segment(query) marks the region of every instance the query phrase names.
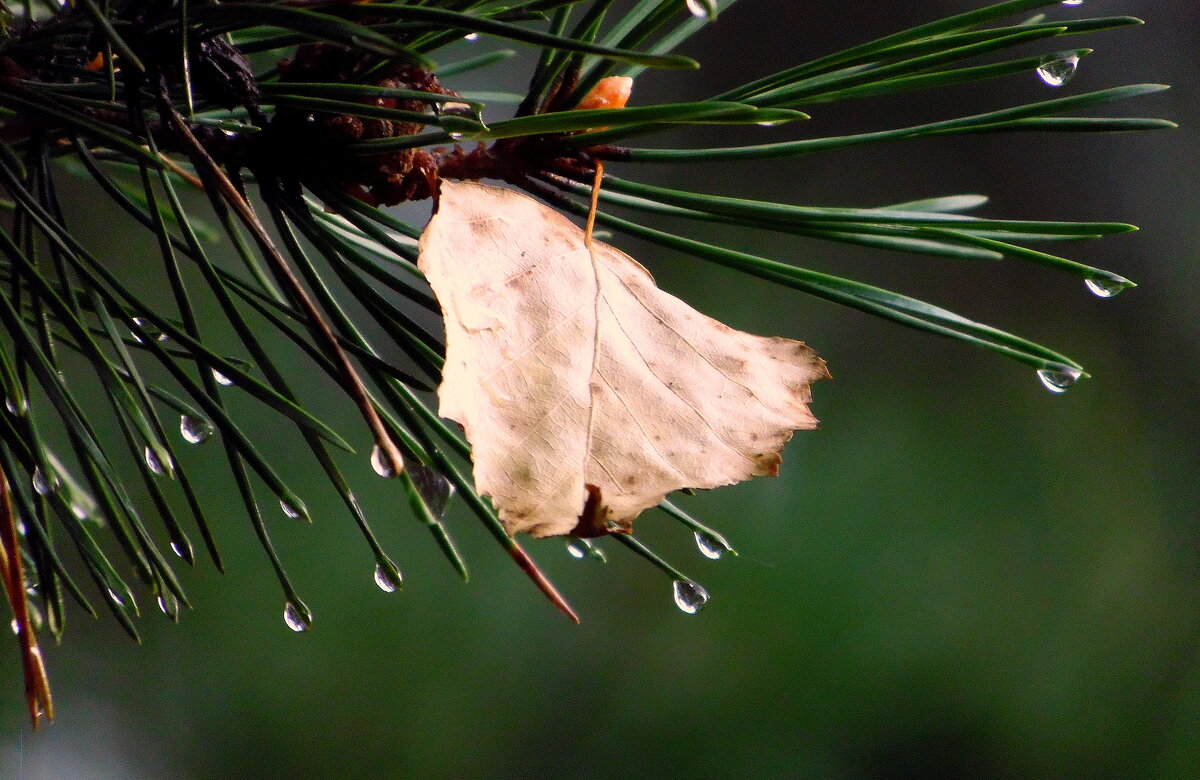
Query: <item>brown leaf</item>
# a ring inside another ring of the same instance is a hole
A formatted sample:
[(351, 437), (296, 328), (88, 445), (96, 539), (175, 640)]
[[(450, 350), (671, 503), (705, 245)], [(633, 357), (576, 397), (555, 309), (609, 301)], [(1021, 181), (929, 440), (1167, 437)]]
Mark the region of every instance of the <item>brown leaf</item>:
[(521, 194), (485, 185), (442, 181), (439, 209), (421, 236), (419, 264), (437, 295), (445, 316), (447, 355), (439, 394), (441, 415), (461, 423), (472, 445), (476, 488), (492, 499), (509, 533), (599, 535), (614, 526), (627, 530), (639, 513), (679, 488), (711, 488), (778, 472), (781, 448), (795, 430), (817, 425), (808, 408), (810, 382), (828, 376), (824, 362), (802, 342), (746, 334), (705, 316), (656, 287), (650, 274), (628, 255), (596, 241), (590, 254), (582, 231), (559, 213)]

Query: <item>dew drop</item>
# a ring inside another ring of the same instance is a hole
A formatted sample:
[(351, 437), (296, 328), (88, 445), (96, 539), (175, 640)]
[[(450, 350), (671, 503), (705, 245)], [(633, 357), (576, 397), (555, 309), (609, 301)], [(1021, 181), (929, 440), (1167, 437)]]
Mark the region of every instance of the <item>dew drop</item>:
[(444, 477), (436, 471), (419, 463), (410, 463), (407, 467), (407, 471), (411, 478), (418, 493), (425, 502), (433, 517), (439, 518), (443, 515), (448, 504), (455, 491), (454, 486)]
[(372, 468), (377, 475), (384, 478), (390, 478), (396, 475), (382, 447), (377, 444), (373, 448), (371, 453), (370, 460)]
[(217, 383), (223, 386), (231, 386), (234, 384), (233, 380), (214, 368), (210, 370)]
[(165, 474), (167, 469), (163, 462), (151, 446), (147, 445), (144, 450), (144, 455), (145, 461), (149, 469), (156, 474), (161, 475)]
[(711, 535), (696, 531), (694, 537), (697, 547), (702, 555), (708, 559), (715, 560), (722, 558), (729, 546)]
[(567, 552), (575, 559), (583, 559), (587, 554), (587, 550), (579, 540), (573, 540), (566, 545)]
[(28, 402), (22, 395), (15, 400), (11, 397), (5, 397), (5, 409), (11, 414), (17, 416), (24, 416), (28, 410)]
[(464, 40), (469, 41), (477, 41), (480, 36), (478, 32), (472, 32), (464, 35)]
[(77, 503), (71, 503), (70, 510), (77, 520), (86, 520), (89, 515), (88, 509), (82, 505)]
[(178, 622), (179, 616), (179, 603), (176, 597), (170, 593), (164, 593), (157, 596), (157, 604), (162, 612), (173, 621)]
[(34, 491), (41, 496), (47, 496), (58, 487), (58, 477), (53, 475), (49, 480), (40, 466), (36, 466), (31, 478), (31, 484)]
[(377, 564), (374, 571), (374, 580), (379, 589), (386, 593), (394, 593), (398, 588), (400, 583), (392, 575), (382, 564)]
[(1075, 75), (1079, 61), (1079, 55), (1073, 53), (1065, 55), (1049, 57), (1039, 65), (1036, 72), (1040, 79), (1047, 85), (1053, 87), (1059, 87), (1064, 85)]
[(1060, 368), (1045, 368), (1038, 370), (1037, 374), (1044, 387), (1054, 393), (1062, 393), (1075, 384), (1082, 374), (1079, 370), (1064, 366)]
[(10, 623), (10, 627), (14, 635), (19, 635), (21, 630), (18, 620), (14, 617)]
[(291, 519), (297, 519), (301, 517), (301, 511), (286, 501), (281, 499), (280, 504), (282, 510), (287, 517)]
[(715, 0), (686, 0), (686, 5), (690, 13), (697, 18), (712, 19), (716, 19), (717, 9)]
[(465, 137), (465, 133), (457, 131), (448, 131), (449, 137), (453, 140), (461, 140)]
[(1083, 4), (1084, 0), (1063, 0), (1062, 4), (1066, 6), (1078, 6)]
[(214, 426), (206, 419), (186, 414), (182, 414), (180, 420), (180, 434), (185, 441), (191, 444), (200, 444), (208, 440), (214, 432)]
[(311, 629), (311, 616), (290, 600), (285, 605), (284, 616), (284, 620), (287, 626), (292, 630), (296, 632), (304, 632)]
[(709, 594), (703, 587), (694, 581), (686, 580), (674, 580), (673, 585), (673, 592), (674, 600), (679, 609), (688, 614), (695, 614), (709, 601)]
[(181, 558), (185, 558), (184, 549), (176, 542), (172, 541), (170, 544), (171, 549), (177, 556)]
[(125, 606), (125, 602), (123, 598), (118, 595), (116, 591), (112, 589), (108, 589), (107, 594), (110, 600), (115, 604), (119, 606)]
[(1126, 280), (1118, 278), (1100, 277), (1092, 277), (1085, 279), (1085, 283), (1088, 289), (1095, 295), (1102, 298), (1112, 298), (1133, 285)]

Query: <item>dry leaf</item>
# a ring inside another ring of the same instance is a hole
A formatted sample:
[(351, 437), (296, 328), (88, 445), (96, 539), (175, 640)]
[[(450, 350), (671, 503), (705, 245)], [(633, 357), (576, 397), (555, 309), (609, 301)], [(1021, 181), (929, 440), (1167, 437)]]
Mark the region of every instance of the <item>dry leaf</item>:
[(711, 488), (778, 472), (781, 448), (795, 430), (816, 427), (808, 407), (810, 382), (828, 376), (824, 362), (800, 341), (754, 336), (725, 326), (657, 288), (649, 272), (626, 254), (596, 241), (594, 255), (585, 247), (583, 231), (555, 211), (517, 192), (478, 184), (443, 181), (438, 210), (421, 236), (419, 265), (435, 291), (445, 316), (447, 355), (439, 394), (441, 415), (461, 423), (473, 448), (475, 485), (481, 494), (490, 495), (509, 533), (599, 535), (614, 527), (627, 530), (639, 513), (680, 488)]

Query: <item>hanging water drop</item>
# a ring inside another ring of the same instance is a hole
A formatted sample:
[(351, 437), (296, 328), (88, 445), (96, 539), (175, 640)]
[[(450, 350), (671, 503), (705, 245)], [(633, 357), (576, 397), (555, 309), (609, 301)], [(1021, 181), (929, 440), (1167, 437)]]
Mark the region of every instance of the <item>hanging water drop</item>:
[(455, 490), (454, 486), (438, 472), (420, 463), (409, 463), (406, 468), (407, 472), (411, 478), (417, 491), (426, 504), (433, 517), (440, 518), (444, 513), (446, 507)]
[(567, 551), (574, 559), (583, 559), (587, 554), (587, 549), (580, 540), (572, 540), (566, 544)]
[(170, 543), (170, 547), (177, 556), (181, 558), (185, 558), (185, 551), (177, 542), (173, 541)]
[(1053, 56), (1043, 61), (1038, 67), (1036, 72), (1040, 79), (1047, 85), (1053, 87), (1061, 87), (1075, 75), (1079, 61), (1079, 56), (1073, 53)]
[(5, 407), (8, 412), (15, 416), (24, 416), (28, 410), (28, 404), (24, 396), (19, 396), (16, 401), (11, 397), (5, 397)]
[(1134, 285), (1129, 281), (1119, 277), (1091, 277), (1084, 280), (1088, 289), (1095, 295), (1102, 298), (1110, 298), (1116, 296), (1126, 289)]
[(162, 593), (157, 598), (157, 603), (161, 611), (174, 622), (178, 622), (179, 616), (179, 603), (176, 597), (170, 593)]
[(107, 595), (110, 600), (111, 601), (118, 606), (124, 607), (125, 603), (124, 599), (118, 595), (116, 591), (111, 588), (107, 590)]
[(59, 480), (56, 474), (52, 473), (48, 477), (41, 467), (37, 465), (31, 477), (31, 484), (35, 492), (42, 496), (46, 496), (57, 490), (60, 484)]
[(311, 616), (304, 610), (289, 600), (285, 605), (284, 616), (284, 620), (287, 626), (292, 630), (296, 632), (304, 632), (311, 629)]
[(725, 553), (729, 548), (723, 541), (703, 532), (695, 531), (694, 537), (697, 547), (702, 555), (708, 559), (715, 560), (722, 558)]
[(217, 383), (223, 386), (231, 386), (234, 384), (233, 380), (214, 368), (210, 370)]
[(191, 444), (200, 444), (208, 440), (214, 432), (214, 426), (206, 419), (186, 414), (182, 414), (180, 420), (180, 434), (185, 441)]
[(388, 478), (396, 476), (396, 473), (382, 447), (377, 444), (373, 447), (370, 458), (371, 466), (375, 473), (381, 477)]
[(300, 510), (285, 500), (281, 499), (280, 504), (282, 510), (289, 519), (297, 519), (301, 517), (301, 513)]
[(144, 450), (144, 455), (145, 461), (149, 469), (154, 473), (159, 475), (163, 475), (168, 471), (165, 462), (159, 456), (151, 446), (147, 445)]
[(381, 564), (377, 564), (374, 571), (374, 580), (379, 589), (386, 593), (392, 593), (396, 591), (401, 583), (390, 573), (386, 567)]
[(697, 18), (711, 19), (715, 19), (717, 14), (717, 6), (715, 0), (686, 0), (686, 5), (690, 13)]
[(709, 594), (703, 587), (694, 581), (686, 580), (674, 580), (673, 585), (673, 594), (675, 603), (680, 610), (688, 614), (695, 614), (709, 601)]
[(1063, 393), (1077, 382), (1082, 375), (1081, 371), (1065, 366), (1057, 368), (1045, 368), (1038, 370), (1037, 374), (1044, 387), (1054, 393)]

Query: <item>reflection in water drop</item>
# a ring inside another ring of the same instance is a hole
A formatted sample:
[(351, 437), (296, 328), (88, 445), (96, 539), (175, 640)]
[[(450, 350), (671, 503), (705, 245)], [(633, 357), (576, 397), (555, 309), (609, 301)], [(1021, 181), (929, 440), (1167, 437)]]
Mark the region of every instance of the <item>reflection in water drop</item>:
[(214, 432), (214, 426), (204, 418), (183, 414), (180, 419), (180, 433), (185, 441), (192, 444), (199, 444), (208, 440)]
[(1060, 87), (1069, 81), (1076, 73), (1079, 61), (1079, 55), (1073, 53), (1065, 55), (1050, 57), (1037, 67), (1037, 74), (1044, 83), (1052, 87)]
[(691, 14), (697, 18), (714, 19), (717, 13), (717, 6), (715, 0), (686, 0), (686, 5)]
[(173, 621), (178, 622), (179, 618), (179, 603), (176, 597), (172, 594), (168, 592), (162, 594), (157, 597), (157, 604), (162, 612)]
[(472, 32), (464, 35), (464, 40), (469, 41), (477, 41), (480, 37), (478, 32)]
[(291, 519), (298, 519), (301, 515), (300, 511), (295, 507), (286, 501), (281, 499), (280, 504), (282, 510), (287, 517)]
[(44, 472), (40, 466), (36, 466), (31, 478), (31, 484), (34, 491), (41, 496), (46, 496), (57, 488), (57, 477), (53, 477), (52, 480), (48, 480)]
[(420, 463), (409, 463), (406, 468), (418, 493), (426, 504), (432, 516), (439, 519), (444, 513), (447, 505), (455, 490), (454, 486), (438, 472)]
[(1037, 375), (1044, 386), (1053, 393), (1063, 393), (1077, 382), (1082, 375), (1082, 371), (1064, 366), (1056, 369), (1046, 368), (1038, 370)]
[(566, 544), (567, 551), (573, 558), (582, 559), (586, 556), (587, 551), (583, 544), (578, 540), (572, 540)]
[(291, 601), (288, 601), (285, 606), (284, 615), (284, 620), (287, 626), (292, 630), (296, 632), (304, 632), (311, 629), (311, 617), (303, 610)]
[(1063, 0), (1062, 4), (1068, 6), (1078, 6), (1083, 4), (1084, 0)]
[(395, 592), (398, 588), (400, 583), (392, 575), (382, 564), (377, 564), (374, 573), (374, 581), (379, 588), (386, 593), (390, 593)]
[(234, 384), (233, 380), (214, 368), (211, 372), (217, 383), (223, 386), (231, 386)]
[(674, 580), (673, 585), (673, 592), (674, 600), (679, 609), (688, 614), (695, 614), (709, 601), (709, 595), (703, 587), (694, 581), (686, 580)]

